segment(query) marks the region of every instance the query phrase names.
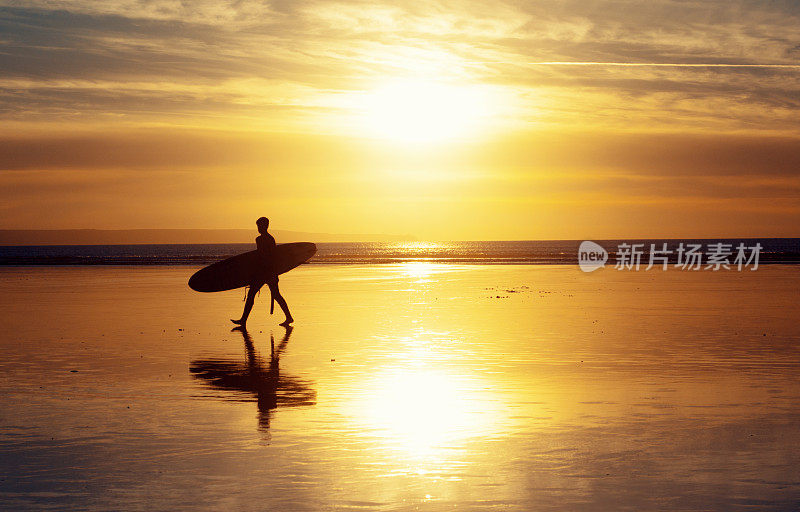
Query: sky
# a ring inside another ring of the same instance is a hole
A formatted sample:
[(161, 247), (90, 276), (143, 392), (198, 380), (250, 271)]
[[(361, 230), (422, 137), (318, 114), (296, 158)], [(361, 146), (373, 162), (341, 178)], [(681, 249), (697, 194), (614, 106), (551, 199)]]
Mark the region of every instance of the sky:
[(800, 236), (800, 3), (793, 1), (458, 1), (332, 2), (319, 0), (235, 1), (134, 0), (95, 2), (76, 0), (0, 1), (0, 229), (248, 228), (262, 214), (271, 218), (273, 228), (309, 232), (406, 234), (430, 240), (655, 238)]

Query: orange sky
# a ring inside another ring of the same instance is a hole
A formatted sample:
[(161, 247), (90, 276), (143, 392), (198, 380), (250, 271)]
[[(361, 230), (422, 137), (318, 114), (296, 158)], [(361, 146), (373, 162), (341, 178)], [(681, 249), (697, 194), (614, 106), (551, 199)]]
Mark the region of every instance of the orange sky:
[(104, 3), (73, 1), (0, 3), (0, 228), (235, 228), (251, 226), (256, 216), (269, 215), (275, 228), (316, 232), (412, 234), (422, 239), (605, 238), (623, 237), (800, 236), (800, 81), (800, 8), (789, 2), (409, 2), (193, 2), (127, 1)]

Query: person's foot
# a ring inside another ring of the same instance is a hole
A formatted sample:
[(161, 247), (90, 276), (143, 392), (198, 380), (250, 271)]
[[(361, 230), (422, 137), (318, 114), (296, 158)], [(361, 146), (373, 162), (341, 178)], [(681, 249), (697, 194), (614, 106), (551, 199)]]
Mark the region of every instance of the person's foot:
[(289, 326), (295, 320), (291, 317), (287, 317), (285, 321), (279, 324), (279, 325), (284, 326)]
[(239, 326), (245, 326), (246, 322), (246, 319), (241, 319), (237, 320), (231, 319), (231, 322)]

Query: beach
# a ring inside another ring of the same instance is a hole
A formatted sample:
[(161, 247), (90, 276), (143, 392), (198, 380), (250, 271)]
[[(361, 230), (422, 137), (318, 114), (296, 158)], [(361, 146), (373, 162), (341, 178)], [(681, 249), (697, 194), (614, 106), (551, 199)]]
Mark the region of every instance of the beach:
[(97, 510), (643, 510), (796, 510), (800, 500), (800, 327), (795, 316), (800, 292), (799, 265), (764, 265), (756, 271), (617, 271), (610, 267), (587, 275), (572, 265), (491, 265), (412, 262), (382, 265), (304, 265), (281, 277), (281, 289), (297, 320), (293, 330), (280, 327), (280, 310), (270, 317), (267, 289), (258, 298), (246, 332), (230, 331), (243, 306), (243, 290), (206, 294), (194, 292), (185, 283), (198, 266), (0, 267), (0, 324), (4, 333), (0, 347), (0, 508), (8, 510), (63, 508)]

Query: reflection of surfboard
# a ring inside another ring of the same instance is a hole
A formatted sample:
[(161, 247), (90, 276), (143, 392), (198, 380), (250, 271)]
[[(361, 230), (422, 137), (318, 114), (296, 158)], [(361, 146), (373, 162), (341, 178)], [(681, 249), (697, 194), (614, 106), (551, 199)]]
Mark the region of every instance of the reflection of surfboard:
[[(264, 264), (256, 251), (251, 251), (219, 261), (196, 272), (189, 280), (189, 285), (193, 290), (201, 292), (213, 292), (229, 290), (249, 285), (258, 274)], [(315, 244), (306, 242), (296, 243), (278, 244), (275, 249), (274, 260), (275, 269), (279, 275), (296, 267), (310, 259), (316, 252)]]

